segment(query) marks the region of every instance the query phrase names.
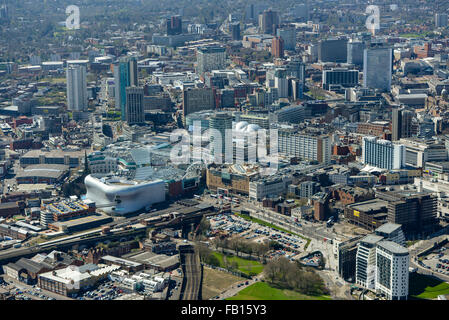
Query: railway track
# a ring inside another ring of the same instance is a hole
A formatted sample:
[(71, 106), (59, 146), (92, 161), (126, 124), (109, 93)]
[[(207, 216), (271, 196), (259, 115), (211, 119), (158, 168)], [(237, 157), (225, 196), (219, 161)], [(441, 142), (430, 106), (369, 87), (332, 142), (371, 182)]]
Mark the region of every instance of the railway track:
[(184, 286), (182, 293), (182, 300), (199, 300), (201, 281), (201, 266), (198, 254), (193, 249), (186, 252), (181, 253), (183, 256), (182, 260), (183, 262), (183, 268), (185, 281), (183, 282)]

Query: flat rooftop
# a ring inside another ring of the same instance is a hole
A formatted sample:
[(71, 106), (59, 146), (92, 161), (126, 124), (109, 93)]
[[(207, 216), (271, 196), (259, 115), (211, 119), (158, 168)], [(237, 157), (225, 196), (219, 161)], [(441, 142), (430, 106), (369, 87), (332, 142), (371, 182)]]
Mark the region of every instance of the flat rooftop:
[(105, 261), (106, 261), (117, 264), (122, 265), (133, 267), (138, 267), (142, 265), (143, 264), (133, 261), (108, 255), (101, 258)]
[(368, 212), (379, 211), (385, 208), (387, 208), (388, 204), (388, 202), (383, 200), (377, 199), (371, 199), (373, 200), (364, 201), (349, 205), (349, 207), (355, 210), (364, 212)]
[(16, 178), (39, 177), (47, 177), (56, 179), (60, 178), (63, 174), (69, 170), (69, 166), (64, 165), (52, 164), (39, 164), (37, 165), (31, 165), (27, 167), (22, 171), (18, 171)]
[(60, 202), (56, 202), (46, 205), (46, 209), (58, 215), (65, 214), (73, 212), (77, 212), (86, 210), (90, 209), (88, 208), (90, 207), (83, 202), (81, 201), (62, 201)]
[(384, 233), (389, 234), (401, 228), (401, 225), (392, 223), (385, 223), (380, 227), (375, 230), (376, 232), (380, 232)]
[(112, 221), (112, 219), (110, 216), (103, 214), (96, 213), (96, 214), (70, 220), (58, 222), (54, 222), (50, 223), (53, 227), (59, 228), (63, 225), (67, 226), (69, 228), (79, 226), (90, 223), (95, 222), (101, 222), (104, 224)]
[(75, 157), (84, 157), (84, 151), (82, 150), (63, 150), (57, 149), (48, 151), (46, 150), (42, 150), (36, 149), (38, 150), (31, 150), (24, 154), (22, 157), (26, 158), (31, 157), (38, 157), (42, 155), (53, 158), (62, 157), (66, 156), (64, 155), (69, 155)]
[(168, 267), (179, 262), (179, 255), (174, 255), (170, 256), (162, 254), (156, 254), (152, 252), (144, 252), (131, 256), (133, 257), (128, 257), (136, 261), (157, 266), (164, 268)]
[(449, 169), (449, 161), (440, 161), (436, 162), (426, 162), (425, 166), (435, 166), (440, 167), (444, 169)]
[(396, 243), (391, 241), (384, 240), (377, 243), (377, 246), (387, 250), (388, 251), (394, 254), (403, 255), (408, 255), (409, 253), (409, 251), (404, 247)]
[(366, 236), (359, 241), (372, 244), (375, 244), (384, 239), (382, 236), (379, 236), (372, 234)]

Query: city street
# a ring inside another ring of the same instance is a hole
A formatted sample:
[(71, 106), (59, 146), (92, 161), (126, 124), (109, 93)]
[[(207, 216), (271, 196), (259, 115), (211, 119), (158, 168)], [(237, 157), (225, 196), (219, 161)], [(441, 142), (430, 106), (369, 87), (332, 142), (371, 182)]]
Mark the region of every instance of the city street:
[(236, 295), (242, 290), (246, 288), (259, 281), (263, 278), (263, 271), (262, 273), (252, 279), (248, 280), (248, 284), (244, 284), (247, 282), (242, 280), (240, 288), (237, 284), (232, 286), (232, 287), (225, 291), (220, 294), (216, 300), (224, 300), (228, 298), (232, 297)]
[(439, 237), (426, 240), (419, 241), (408, 248), (410, 253), (410, 266), (413, 268), (417, 268), (418, 273), (431, 276), (434, 276), (444, 281), (449, 282), (449, 276), (433, 270), (426, 268), (422, 266), (418, 263), (418, 254), (423, 251), (433, 246), (434, 243), (438, 241), (438, 242), (448, 237), (447, 234)]

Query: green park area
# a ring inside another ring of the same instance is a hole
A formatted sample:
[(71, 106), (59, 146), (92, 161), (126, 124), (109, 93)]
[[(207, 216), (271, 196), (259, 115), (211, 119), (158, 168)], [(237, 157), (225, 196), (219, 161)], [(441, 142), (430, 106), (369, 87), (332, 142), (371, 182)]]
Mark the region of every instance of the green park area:
[(236, 269), (241, 272), (249, 276), (258, 274), (262, 272), (264, 267), (260, 262), (251, 260), (245, 259), (235, 256), (226, 255), (216, 252), (211, 253), (217, 258), (220, 264), (219, 266), (226, 269)]
[(406, 33), (400, 34), (401, 37), (408, 38), (413, 38), (415, 39), (420, 38), (424, 39), (425, 38), (433, 35), (433, 32), (425, 32), (421, 33)]
[(327, 97), (323, 94), (313, 91), (309, 91), (305, 93), (307, 95), (311, 97), (316, 100), (325, 100), (326, 98)]
[(39, 81), (47, 82), (47, 81), (51, 83), (52, 84), (66, 84), (67, 82), (67, 81), (66, 77), (62, 77), (58, 78), (54, 77), (45, 77), (47, 78), (43, 78)]
[(265, 282), (258, 282), (240, 291), (236, 296), (226, 299), (229, 300), (331, 300), (330, 296), (311, 296), (305, 295), (295, 291), (283, 289), (278, 289), (271, 286)]
[(422, 37), (422, 35), (415, 33), (403, 33), (405, 34), (400, 34), (401, 37), (408, 38), (417, 38)]
[(411, 273), (409, 281), (409, 294), (411, 299), (419, 299), (417, 300), (426, 299), (436, 299), (440, 295), (445, 295), (449, 294), (449, 283), (445, 282), (432, 277), (416, 273)]

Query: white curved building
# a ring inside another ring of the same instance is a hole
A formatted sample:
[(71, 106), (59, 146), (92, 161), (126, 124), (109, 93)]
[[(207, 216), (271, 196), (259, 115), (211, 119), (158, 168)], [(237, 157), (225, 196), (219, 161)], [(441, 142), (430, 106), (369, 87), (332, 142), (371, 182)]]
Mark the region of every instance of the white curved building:
[(249, 133), (256, 132), (262, 128), (259, 125), (255, 124), (249, 124), (248, 122), (244, 121), (239, 121), (235, 126), (235, 132)]
[(96, 203), (96, 206), (102, 208), (106, 212), (110, 214), (121, 215), (138, 211), (154, 204), (165, 201), (165, 182), (161, 180), (157, 180), (149, 182), (140, 183), (130, 180), (126, 180), (120, 177), (110, 177), (98, 178), (92, 175), (88, 175), (85, 179), (85, 183), (87, 191), (86, 198)]

